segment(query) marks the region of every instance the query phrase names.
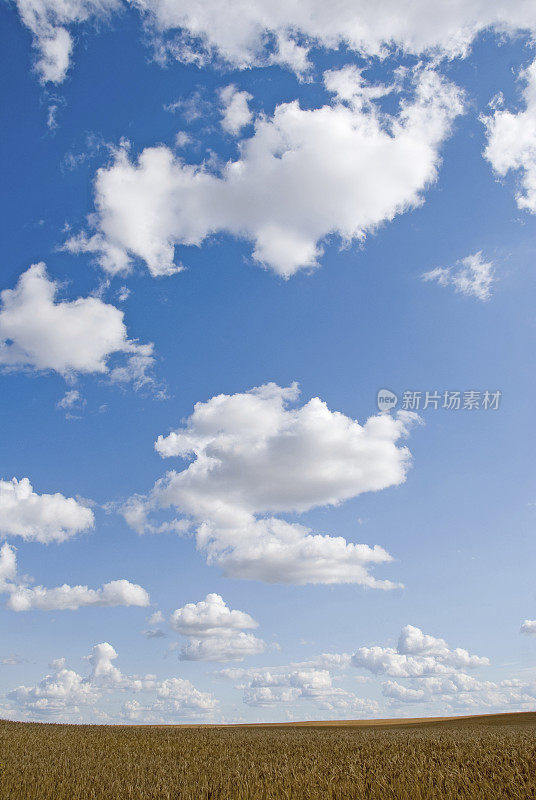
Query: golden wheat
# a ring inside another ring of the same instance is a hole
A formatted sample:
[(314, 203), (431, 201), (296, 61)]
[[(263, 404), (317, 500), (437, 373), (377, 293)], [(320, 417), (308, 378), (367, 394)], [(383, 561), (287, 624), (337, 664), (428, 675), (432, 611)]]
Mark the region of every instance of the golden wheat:
[(53, 725), (0, 722), (0, 797), (4, 800), (216, 800), (416, 800), (445, 800), (467, 798), (483, 800), (536, 798), (536, 723), (495, 724), (466, 721), (396, 728), (322, 727), (283, 727), (169, 728)]

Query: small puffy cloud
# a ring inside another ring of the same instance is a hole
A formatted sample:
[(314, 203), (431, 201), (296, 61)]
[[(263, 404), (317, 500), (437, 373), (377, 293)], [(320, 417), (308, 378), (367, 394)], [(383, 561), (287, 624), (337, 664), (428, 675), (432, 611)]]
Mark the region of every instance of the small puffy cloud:
[(385, 114), (374, 100), (386, 92), (385, 86), (365, 90), (360, 72), (346, 73), (346, 83), (355, 82), (355, 91), (343, 93), (332, 74), (326, 85), (336, 94), (330, 104), (306, 110), (296, 101), (276, 106), (273, 116), (258, 117), (252, 137), (240, 141), (238, 160), (227, 162), (222, 169), (210, 164), (189, 164), (165, 146), (148, 147), (133, 161), (126, 147), (119, 148), (110, 164), (98, 170), (95, 182), (95, 233), (74, 236), (64, 245), (73, 252), (97, 252), (102, 268), (112, 273), (128, 270), (133, 257), (144, 260), (152, 276), (170, 275), (183, 268), (175, 262), (175, 246), (201, 245), (212, 233), (223, 232), (252, 242), (254, 260), (285, 278), (318, 265), (323, 241), (336, 234), (344, 245), (363, 240), (383, 223), (423, 203), (423, 191), (436, 180), (440, 163), (439, 151), (464, 105), (461, 91), (432, 70), (418, 68), (406, 78), (411, 85), (411, 95), (400, 100), (398, 113)]
[(147, 629), (143, 631), (143, 634), (146, 638), (151, 639), (163, 638), (166, 637), (166, 633), (162, 630), (157, 628), (158, 629)]
[(516, 197), (518, 207), (536, 214), (536, 60), (531, 65), (520, 73), (520, 78), (525, 84), (523, 95), (525, 109), (514, 113), (503, 108), (502, 98), (498, 98), (494, 103), (495, 107), (491, 115), (482, 118), (487, 130), (487, 145), (484, 151), (484, 156), (498, 175), (505, 176), (510, 170), (520, 175), (520, 185)]
[(232, 84), (221, 89), (219, 95), (222, 106), (222, 114), (221, 125), (224, 131), (234, 136), (238, 135), (244, 127), (252, 121), (252, 113), (248, 105), (249, 101), (253, 98), (251, 94), (245, 91), (240, 91)]
[(197, 690), (190, 681), (180, 678), (169, 678), (159, 683), (156, 688), (158, 703), (153, 708), (167, 715), (172, 714), (190, 715), (212, 713), (217, 707), (217, 702), (211, 694)]
[(121, 6), (119, 0), (72, 0), (66, 3), (61, 0), (16, 0), (18, 11), (23, 22), (33, 35), (34, 43), (38, 55), (35, 68), (42, 82), (60, 83), (66, 78), (73, 47), (72, 37), (66, 26), (73, 24), (82, 23), (95, 18), (104, 18)]
[(197, 545), (206, 552), (209, 563), (219, 564), (228, 576), (296, 584), (352, 582), (383, 589), (394, 588), (395, 583), (375, 579), (369, 572), (371, 565), (389, 562), (392, 557), (380, 546), (349, 543), (344, 538), (315, 533), (298, 523), (290, 523), (270, 515), (274, 513), (303, 512), (316, 507), (337, 505), (366, 491), (376, 491), (403, 483), (412, 460), (408, 448), (398, 442), (408, 434), (408, 427), (417, 417), (402, 411), (397, 417), (383, 414), (369, 418), (363, 425), (339, 412), (333, 412), (317, 397), (296, 408), (298, 386), (283, 388), (270, 383), (243, 393), (217, 396), (204, 403), (198, 403), (183, 427), (156, 440), (155, 449), (164, 457), (189, 459), (189, 465), (181, 471), (168, 471), (147, 496), (135, 496), (125, 503), (121, 513), (138, 532), (160, 530), (149, 521), (151, 512), (172, 508), (196, 527)]
[(403, 628), (396, 648), (376, 646), (359, 648), (352, 657), (353, 666), (366, 669), (377, 675), (384, 674), (395, 677), (417, 677), (429, 675), (446, 675), (462, 668), (475, 668), (489, 665), (489, 659), (469, 654), (467, 650), (460, 648), (451, 650), (443, 639), (424, 634), (419, 628), (409, 625)]
[(536, 620), (532, 620), (526, 619), (521, 626), (520, 631), (522, 633), (530, 635), (536, 635)]
[(5, 542), (0, 549), (0, 592), (3, 593), (9, 590), (12, 586), (17, 574), (17, 568), (15, 548), (12, 547)]
[[(112, 380), (120, 382), (133, 381), (136, 387), (150, 380), (146, 373), (153, 366), (153, 344), (141, 344), (128, 338), (122, 311), (96, 297), (91, 296), (70, 301), (57, 299), (59, 285), (48, 277), (44, 263), (37, 263), (21, 275), (15, 289), (0, 292), (0, 367), (15, 369), (53, 370), (66, 377), (81, 373), (109, 374)], [(122, 355), (126, 360), (124, 364), (111, 368), (109, 359)]]
[(81, 396), (79, 391), (75, 389), (72, 389), (67, 391), (63, 397), (57, 402), (57, 407), (66, 411), (70, 411), (75, 407), (85, 404), (85, 400)]
[(241, 660), (248, 656), (255, 655), (263, 652), (266, 646), (265, 642), (250, 633), (243, 632), (258, 627), (258, 623), (248, 614), (242, 611), (230, 609), (220, 595), (211, 592), (204, 600), (197, 603), (189, 603), (173, 612), (170, 618), (170, 625), (177, 632), (190, 638), (188, 644), (183, 647), (179, 656), (181, 660), (228, 661)]
[(35, 610), (76, 610), (81, 607), (94, 606), (148, 606), (150, 602), (149, 594), (140, 586), (123, 579), (108, 582), (98, 589), (91, 589), (84, 585), (71, 586), (67, 584), (52, 588), (47, 588), (40, 586), (29, 586), (17, 578), (15, 548), (5, 543), (0, 551), (0, 592), (8, 594), (7, 607), (16, 612)]
[(43, 543), (62, 542), (94, 527), (94, 516), (92, 510), (73, 498), (66, 497), (59, 493), (53, 494), (39, 494), (35, 492), (28, 478), (18, 479), (14, 478), (10, 481), (0, 479), (0, 536), (18, 536), (28, 541), (37, 541)]
[(436, 281), (441, 287), (452, 286), (456, 292), (485, 301), (491, 297), (491, 288), (495, 278), (494, 273), (493, 262), (485, 261), (481, 251), (459, 260), (454, 267), (439, 267), (425, 273), (421, 276), (424, 281)]
[(220, 595), (212, 593), (206, 596), (205, 600), (195, 603), (189, 603), (173, 612), (170, 618), (170, 624), (173, 629), (182, 635), (197, 638), (207, 638), (230, 635), (240, 630), (258, 628), (258, 623), (248, 614), (238, 610), (231, 610)]
[(232, 635), (212, 637), (200, 640), (192, 639), (182, 648), (179, 658), (184, 661), (217, 661), (221, 662), (234, 661), (240, 661), (247, 657), (262, 653), (266, 648), (265, 642), (252, 634), (241, 632)]

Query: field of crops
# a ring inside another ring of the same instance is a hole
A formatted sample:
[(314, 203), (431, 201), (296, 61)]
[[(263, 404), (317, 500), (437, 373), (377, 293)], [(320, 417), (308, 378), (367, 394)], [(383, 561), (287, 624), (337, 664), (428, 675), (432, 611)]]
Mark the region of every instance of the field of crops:
[(4, 800), (181, 800), (357, 800), (364, 797), (373, 800), (442, 800), (472, 798), (483, 800), (536, 798), (536, 714), (400, 726), (370, 727), (351, 726), (172, 728), (48, 725), (0, 722), (0, 797)]

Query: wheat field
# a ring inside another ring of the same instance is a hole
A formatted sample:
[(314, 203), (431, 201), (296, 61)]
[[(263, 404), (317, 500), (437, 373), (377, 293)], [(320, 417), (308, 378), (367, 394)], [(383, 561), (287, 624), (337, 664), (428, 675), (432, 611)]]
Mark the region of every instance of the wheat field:
[(445, 800), (467, 798), (483, 800), (536, 798), (536, 714), (509, 715), (393, 725), (333, 724), (297, 726), (181, 727), (85, 726), (0, 722), (0, 797), (4, 800), (219, 800), (390, 800)]

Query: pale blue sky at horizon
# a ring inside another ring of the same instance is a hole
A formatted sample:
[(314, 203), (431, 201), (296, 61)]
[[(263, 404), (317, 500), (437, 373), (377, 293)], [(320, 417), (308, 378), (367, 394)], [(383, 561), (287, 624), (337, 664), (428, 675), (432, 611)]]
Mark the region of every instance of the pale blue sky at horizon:
[[(55, 0), (21, 0), (2, 5), (2, 211), (4, 256), (0, 293), (1, 468), (0, 480), (0, 717), (21, 720), (113, 722), (216, 722), (395, 717), (529, 710), (536, 704), (536, 615), (533, 440), (534, 264), (536, 249), (536, 13), (529, 2), (437, 4), (437, 20), (426, 17), (420, 2), (336, 3), (328, 23), (317, 0), (305, 0), (284, 11), (264, 0), (222, 19), (213, 0), (198, 0), (191, 14), (182, 0), (145, 0), (140, 5), (74, 0), (68, 10)], [(395, 410), (380, 414), (376, 394), (385, 387), (398, 395)], [(444, 393), (460, 392), (460, 408), (444, 408)], [(408, 413), (406, 392), (421, 392), (419, 407)], [(484, 392), (500, 392), (498, 407), (485, 408)], [(440, 393), (438, 408), (423, 406), (426, 392)], [(474, 390), (479, 408), (463, 408)]]

